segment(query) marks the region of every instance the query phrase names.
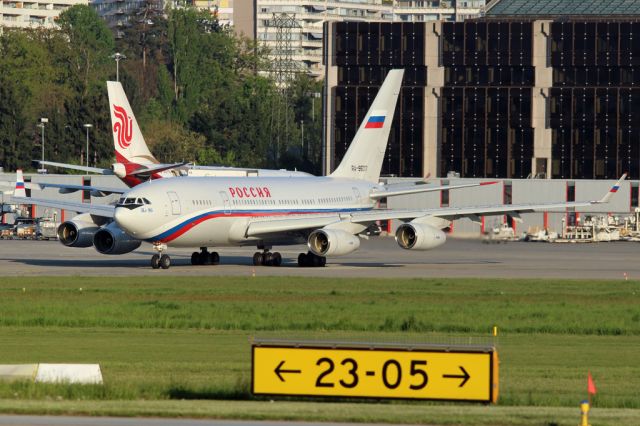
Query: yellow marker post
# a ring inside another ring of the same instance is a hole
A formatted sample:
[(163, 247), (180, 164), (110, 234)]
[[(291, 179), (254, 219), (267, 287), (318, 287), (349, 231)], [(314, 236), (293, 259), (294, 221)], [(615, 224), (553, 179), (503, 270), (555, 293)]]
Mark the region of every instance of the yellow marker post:
[(581, 411), (581, 422), (580, 426), (590, 426), (589, 422), (588, 421), (588, 414), (590, 409), (590, 405), (588, 400), (583, 400), (580, 405)]
[(399, 349), (373, 349), (368, 347), (346, 348), (337, 348), (253, 345), (252, 390), (254, 394), (345, 397), (388, 398), (490, 402), (497, 402), (497, 354), (493, 348), (486, 351)]

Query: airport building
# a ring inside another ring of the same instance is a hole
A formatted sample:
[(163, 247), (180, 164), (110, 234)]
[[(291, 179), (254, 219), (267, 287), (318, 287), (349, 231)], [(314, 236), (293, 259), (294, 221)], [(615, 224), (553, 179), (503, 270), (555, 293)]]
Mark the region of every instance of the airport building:
[(57, 26), (56, 21), (60, 13), (72, 6), (80, 4), (92, 6), (101, 17), (106, 20), (108, 25), (112, 28), (121, 28), (128, 25), (129, 18), (147, 4), (159, 4), (159, 1), (136, 0), (11, 0), (1, 0), (0, 5), (0, 32), (2, 27), (13, 28), (53, 28)]
[(398, 22), (418, 22), (438, 20), (451, 21), (459, 21), (466, 18), (479, 16), (484, 12), (485, 0), (315, 0), (251, 0), (241, 8), (235, 7), (234, 12), (235, 26), (237, 31), (261, 42), (271, 50), (274, 57), (279, 54), (278, 50), (279, 46), (278, 37), (287, 32), (288, 53), (292, 61), (299, 65), (299, 70), (320, 78), (324, 76), (324, 69), (322, 52), (323, 40), (323, 23), (329, 21), (337, 22), (352, 21), (364, 22), (375, 21)]
[(2, 0), (0, 3), (0, 27), (23, 28), (41, 27), (52, 28), (56, 27), (56, 20), (60, 13), (68, 8), (77, 4), (88, 4), (88, 0), (31, 0), (27, 1), (17, 0)]
[(325, 44), (324, 55), (326, 87), (323, 106), (326, 112), (324, 169), (329, 172), (339, 163), (388, 70), (392, 68), (405, 68), (405, 77), (383, 170), (386, 175), (402, 177), (443, 177), (523, 179), (530, 178), (577, 179), (612, 179), (628, 171), (632, 180), (640, 177), (640, 46), (640, 1), (499, 0), (488, 3), (485, 17), (457, 22), (329, 22), (325, 24)]

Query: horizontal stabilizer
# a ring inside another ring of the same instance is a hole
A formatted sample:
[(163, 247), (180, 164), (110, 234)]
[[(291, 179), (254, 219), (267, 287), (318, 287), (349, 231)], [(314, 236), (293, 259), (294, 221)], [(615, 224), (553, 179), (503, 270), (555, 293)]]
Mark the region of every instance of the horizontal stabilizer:
[(40, 165), (45, 166), (51, 166), (61, 168), (81, 171), (91, 173), (106, 175), (113, 175), (113, 171), (111, 169), (107, 169), (70, 164), (54, 162), (46, 161), (34, 160), (33, 162)]
[(169, 170), (182, 167), (188, 164), (188, 162), (180, 162), (182, 163), (167, 164), (163, 164), (155, 166), (151, 166), (149, 167), (145, 166), (139, 169), (129, 172), (129, 175), (137, 176), (140, 177), (149, 176), (155, 173), (159, 173), (163, 171)]
[(448, 190), (473, 187), (490, 185), (498, 183), (498, 181), (490, 181), (486, 182), (482, 182), (469, 184), (455, 185), (432, 186), (420, 185), (399, 189), (390, 188), (385, 190), (375, 191), (370, 194), (370, 198), (376, 200), (384, 198), (402, 195), (406, 195), (427, 192), (433, 192), (443, 190)]

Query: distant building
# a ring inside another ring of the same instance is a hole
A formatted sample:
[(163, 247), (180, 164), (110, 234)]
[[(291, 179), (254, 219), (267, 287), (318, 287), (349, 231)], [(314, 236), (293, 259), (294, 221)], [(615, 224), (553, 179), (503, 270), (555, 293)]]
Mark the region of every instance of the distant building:
[(56, 21), (60, 13), (72, 6), (80, 4), (85, 5), (89, 4), (97, 11), (98, 15), (105, 19), (111, 28), (121, 28), (129, 24), (130, 17), (144, 7), (149, 1), (143, 0), (25, 0), (3, 0), (0, 4), (0, 27), (15, 28), (33, 28), (37, 27), (52, 28), (56, 27)]
[(485, 17), (461, 22), (403, 23), (368, 23), (352, 22), (327, 24), (325, 55), (327, 91), (325, 99), (327, 118), (325, 130), (326, 170), (330, 171), (338, 164), (388, 69), (395, 67), (406, 68), (405, 78), (383, 169), (384, 173), (403, 177), (438, 176), (445, 177), (451, 172), (459, 173), (461, 177), (611, 179), (627, 171), (632, 179), (640, 178), (640, 44), (635, 41), (640, 35), (640, 0), (595, 1), (551, 0), (502, 0), (489, 4)]
[(77, 4), (88, 4), (88, 0), (29, 0), (25, 1), (19, 0), (3, 0), (0, 3), (0, 27), (19, 28), (41, 27), (52, 28), (56, 26), (56, 20), (60, 13), (70, 7)]
[[(221, 25), (230, 26), (234, 25), (234, 0), (197, 0), (193, 0), (193, 5), (200, 9), (208, 10), (212, 13), (216, 13), (218, 20)], [(250, 7), (249, 3), (254, 0), (235, 0), (235, 2), (242, 4), (242, 7)]]
[(290, 35), (291, 44), (295, 49), (291, 58), (301, 65), (301, 69), (316, 77), (322, 77), (324, 70), (322, 58), (323, 23), (327, 21), (378, 21), (419, 22), (437, 20), (457, 21), (465, 18), (481, 16), (484, 10), (485, 0), (298, 0), (251, 0), (241, 8), (236, 7), (234, 11), (235, 26), (237, 31), (260, 41), (275, 52), (277, 44), (276, 38), (279, 30), (272, 20), (274, 14), (286, 14), (294, 18), (298, 28), (291, 29)]

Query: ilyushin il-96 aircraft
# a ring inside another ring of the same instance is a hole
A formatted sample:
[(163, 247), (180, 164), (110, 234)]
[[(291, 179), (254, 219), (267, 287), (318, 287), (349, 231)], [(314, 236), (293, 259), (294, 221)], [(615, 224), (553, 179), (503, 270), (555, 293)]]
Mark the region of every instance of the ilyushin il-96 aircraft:
[(255, 246), (259, 249), (253, 256), (254, 265), (279, 266), (282, 261), (281, 254), (270, 251), (274, 246), (306, 243), (309, 251), (298, 256), (299, 266), (325, 266), (326, 258), (348, 254), (360, 248), (360, 236), (376, 221), (396, 219), (403, 222), (396, 230), (395, 237), (399, 247), (410, 250), (430, 250), (445, 243), (446, 237), (443, 231), (456, 218), (520, 213), (605, 203), (609, 201), (625, 177), (621, 178), (601, 200), (589, 201), (418, 209), (375, 209), (378, 200), (394, 196), (492, 184), (496, 182), (483, 182), (453, 186), (410, 185), (382, 185), (378, 182), (404, 70), (390, 70), (387, 76), (340, 164), (334, 172), (324, 177), (179, 177), (149, 181), (126, 191), (115, 205), (95, 205), (18, 197), (17, 202), (36, 204), (75, 211), (82, 213), (59, 226), (58, 234), (61, 242), (70, 247), (94, 247), (102, 254), (122, 254), (135, 250), (144, 242), (151, 244), (156, 252), (151, 259), (151, 267), (168, 269), (172, 261), (166, 252), (170, 247), (199, 247), (200, 251), (192, 252), (191, 263), (195, 265), (219, 263), (219, 254), (207, 251), (210, 247)]

